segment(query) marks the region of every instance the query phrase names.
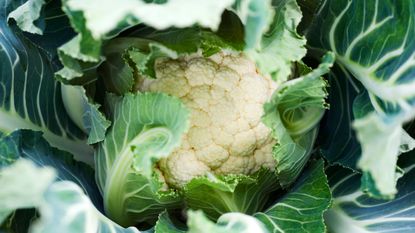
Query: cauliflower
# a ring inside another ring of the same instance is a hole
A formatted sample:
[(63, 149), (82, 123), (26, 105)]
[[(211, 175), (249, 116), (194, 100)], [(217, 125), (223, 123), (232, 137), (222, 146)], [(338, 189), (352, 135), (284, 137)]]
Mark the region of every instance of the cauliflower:
[(162, 58), (156, 61), (155, 67), (157, 79), (143, 79), (138, 85), (138, 90), (146, 92), (163, 92), (180, 98), (191, 111), (190, 126), (188, 131), (183, 137), (181, 146), (166, 158), (162, 159), (158, 165), (168, 185), (179, 188), (195, 177), (209, 174), (252, 174), (262, 167), (273, 169), (275, 165), (275, 161), (272, 156), (272, 148), (275, 143), (271, 136), (270, 131), (260, 120), (263, 113), (263, 105), (270, 97), (277, 85), (268, 77), (261, 76), (257, 71), (254, 63), (241, 55), (224, 52), (220, 52), (210, 57), (204, 57), (199, 54), (188, 55), (175, 60)]

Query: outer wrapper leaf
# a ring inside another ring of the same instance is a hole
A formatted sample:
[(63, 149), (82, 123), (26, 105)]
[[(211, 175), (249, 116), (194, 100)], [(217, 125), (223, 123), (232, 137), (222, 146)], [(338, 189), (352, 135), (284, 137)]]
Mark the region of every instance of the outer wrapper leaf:
[[(0, 215), (0, 224), (7, 213), (20, 208), (37, 208), (41, 215), (40, 219), (30, 226), (29, 233), (50, 233), (58, 231), (65, 233), (76, 233), (80, 232), (91, 233), (105, 232), (138, 233), (137, 229), (132, 227), (125, 229), (114, 223), (99, 212), (88, 198), (83, 192), (81, 188), (72, 182), (66, 181), (53, 182), (55, 172), (49, 167), (39, 168), (29, 161), (22, 159), (8, 167), (4, 168), (0, 170), (0, 182), (3, 188), (0, 191), (0, 195), (6, 206), (1, 206)], [(32, 181), (36, 176), (36, 182)], [(31, 222), (34, 219), (26, 219)], [(22, 219), (17, 219), (17, 221), (22, 221)], [(14, 179), (13, 183), (9, 182)]]
[(55, 171), (56, 180), (66, 180), (71, 181), (82, 187), (83, 191), (92, 201), (98, 209), (102, 209), (102, 199), (94, 179), (94, 172), (91, 167), (81, 162), (75, 161), (72, 155), (64, 151), (51, 147), (46, 140), (42, 137), (42, 133), (29, 130), (19, 130), (11, 133), (0, 138), (0, 164), (0, 168), (7, 167), (22, 158), (30, 161), (40, 167), (54, 167)]
[[(415, 70), (415, 44), (409, 39), (415, 36), (414, 17), (415, 5), (414, 1), (397, 2), (393, 1), (353, 1), (349, 0), (335, 1), (327, 0), (322, 3), (314, 22), (308, 30), (308, 38), (311, 46), (319, 49), (331, 50), (336, 54), (337, 62), (342, 66), (367, 89), (368, 93), (360, 96), (355, 102), (360, 106), (370, 106), (370, 111), (355, 115), (354, 127), (357, 132), (358, 138), (363, 152), (357, 166), (365, 173), (364, 181), (365, 186), (372, 195), (381, 198), (392, 198), (396, 192), (396, 163), (401, 144), (406, 143), (401, 140), (402, 125), (415, 116), (415, 80), (413, 74)], [(389, 161), (380, 167), (377, 161)], [(369, 131), (372, 139), (367, 141)], [(375, 152), (377, 159), (372, 158)], [(382, 41), (378, 38), (388, 38)], [(382, 149), (377, 145), (382, 145)]]
[(54, 0), (45, 6), (44, 15), (38, 20), (48, 18), (43, 36), (29, 35), (22, 32), (12, 23), (7, 24), (8, 13), (15, 9), (16, 1), (4, 1), (0, 15), (0, 29), (2, 33), (0, 40), (0, 93), (0, 131), (8, 133), (21, 128), (42, 131), (46, 139), (54, 146), (73, 153), (78, 160), (92, 162), (92, 148), (85, 144), (85, 136), (70, 119), (64, 110), (60, 93), (60, 84), (53, 80), (53, 74), (58, 68), (56, 61), (56, 47), (60, 45), (62, 38), (56, 36), (60, 33), (64, 36), (68, 33), (66, 28), (56, 28), (56, 24), (60, 24), (63, 20), (56, 16), (62, 13)]
[[(368, 100), (367, 93), (362, 85), (356, 81), (344, 67), (336, 64), (329, 76), (330, 91), (328, 100), (331, 107), (326, 116), (320, 129), (319, 138), (319, 142), (323, 156), (333, 164), (337, 164), (345, 166), (359, 172), (357, 165), (359, 160), (359, 166), (366, 166), (372, 173), (364, 172), (362, 179), (362, 190), (367, 191), (373, 196), (380, 197), (385, 197), (385, 194), (380, 193), (377, 189), (373, 179), (371, 173), (375, 174), (383, 181), (382, 186), (394, 186), (399, 174), (395, 173), (395, 166), (390, 166), (391, 161), (395, 161), (398, 157), (394, 156), (380, 158), (372, 155), (392, 155), (396, 153), (401, 153), (412, 149), (414, 141), (401, 127), (389, 126), (372, 114), (373, 108)], [(367, 140), (364, 149), (372, 152), (363, 154), (371, 156), (363, 158), (361, 145), (359, 143), (358, 136), (360, 140)], [(399, 151), (392, 153), (383, 153), (391, 149)], [(368, 117), (358, 118), (365, 115), (369, 112), (373, 117)], [(393, 143), (383, 143), (386, 138)], [(361, 128), (356, 132), (352, 126)], [(397, 142), (401, 147), (395, 148)]]
[(43, 4), (45, 3), (44, 0), (28, 0), (9, 14), (8, 19), (13, 18), (16, 22), (17, 26), (22, 30), (28, 32), (36, 34), (43, 34), (43, 30), (42, 25), (44, 23), (42, 19), (40, 23), (39, 22), (35, 23), (40, 17)]
[(201, 26), (217, 29), (220, 23), (221, 15), (225, 8), (231, 5), (234, 0), (204, 2), (176, 0), (159, 3), (149, 3), (141, 0), (135, 1), (129, 0), (125, 0), (115, 3), (112, 1), (92, 1), (87, 2), (75, 0), (65, 0), (63, 4), (63, 8), (65, 12), (71, 20), (71, 24), (79, 34), (69, 42), (60, 48), (60, 58), (65, 67), (57, 73), (57, 77), (63, 81), (72, 83), (77, 82), (88, 82), (92, 77), (85, 77), (85, 71), (93, 69), (99, 63), (104, 59), (100, 57), (101, 47), (104, 41), (114, 37), (123, 30), (141, 23), (160, 29), (165, 29), (171, 27), (189, 27), (197, 24)]
[(271, 207), (266, 211), (253, 215), (259, 220), (264, 223), (269, 232), (324, 232), (326, 228), (323, 219), (323, 213), (329, 208), (331, 201), (331, 195), (324, 170), (324, 164), (322, 160), (311, 163), (309, 167), (304, 172), (287, 194), (280, 199)]
[[(19, 208), (31, 208), (41, 202), (43, 194), (48, 188), (55, 178), (55, 173), (53, 169), (49, 168), (43, 168), (45, 169), (38, 168), (32, 163), (26, 160), (22, 160), (6, 169), (3, 167), (0, 171), (0, 184), (2, 184), (2, 189), (0, 193), (2, 200), (0, 204), (0, 224), (14, 211)], [(38, 182), (34, 182), (30, 179), (22, 179), (22, 177), (27, 178), (35, 174)]]
[(187, 212), (188, 219), (187, 220), (188, 229), (186, 230), (179, 229), (177, 226), (175, 226), (172, 220), (166, 212), (162, 213), (159, 217), (159, 219), (155, 227), (155, 233), (182, 233), (186, 232), (191, 233), (210, 233), (212, 232), (219, 233), (268, 233), (268, 231), (262, 223), (254, 217), (240, 213), (235, 212), (233, 213), (227, 213), (223, 215), (218, 219), (216, 223), (212, 222), (209, 218), (207, 218), (203, 212), (199, 210), (195, 212), (191, 210)]
[[(125, 26), (131, 26), (131, 24), (143, 23), (159, 30), (171, 27), (176, 27), (183, 28), (198, 24), (204, 27), (208, 27), (216, 30), (220, 22), (221, 15), (224, 10), (233, 3), (233, 0), (222, 1), (218, 0), (206, 2), (192, 1), (174, 0), (166, 1), (162, 3), (148, 3), (145, 1), (137, 1), (123, 0), (116, 3), (108, 0), (104, 1), (93, 1), (87, 2), (76, 0), (68, 0), (65, 4), (69, 11), (68, 13), (77, 12), (81, 12), (85, 20), (83, 26), (97, 39), (101, 38), (107, 33), (112, 31), (121, 25)], [(113, 8), (119, 6), (115, 12)]]
[(253, 232), (260, 233), (266, 233), (268, 232), (263, 224), (252, 216), (247, 215), (240, 213), (227, 213), (221, 216), (218, 220), (216, 224), (212, 222), (207, 218), (205, 216), (202, 211), (189, 211), (188, 214), (189, 217), (187, 223), (189, 227), (189, 233), (208, 233), (212, 232), (221, 233), (249, 233)]
[[(0, 135), (0, 183), (1, 187), (0, 192), (0, 229), (9, 232), (24, 232), (37, 233), (56, 232), (73, 233), (84, 232), (88, 233), (109, 232), (138, 232), (135, 228), (123, 229), (100, 213), (102, 206), (102, 200), (93, 177), (93, 170), (88, 166), (80, 162), (73, 160), (73, 156), (66, 152), (57, 149), (50, 146), (40, 133), (28, 130), (18, 130), (9, 135)], [(7, 217), (7, 221), (2, 221)]]
[[(397, 162), (399, 152), (402, 144), (402, 135), (406, 134), (401, 125), (386, 124), (377, 117), (374, 112), (368, 116), (354, 121), (353, 125), (357, 131), (357, 137), (360, 142), (365, 141), (362, 145), (362, 155), (357, 165), (363, 170), (362, 185), (362, 189), (369, 192), (372, 195), (379, 198), (393, 198), (393, 194), (397, 191), (395, 188), (397, 179), (400, 177), (400, 173), (396, 173), (396, 166), (392, 166), (391, 163), (395, 165)], [(390, 190), (390, 194), (384, 193), (380, 190)], [(387, 140), (387, 145), (383, 142)], [(376, 157), (372, 155), (382, 155)], [(414, 148), (411, 145), (411, 150)]]
[(398, 165), (404, 170), (406, 175), (399, 179), (397, 183), (397, 193), (395, 199), (390, 201), (374, 199), (363, 193), (359, 188), (359, 182), (362, 175), (349, 169), (336, 166), (328, 169), (329, 182), (333, 193), (333, 207), (325, 213), (325, 220), (330, 231), (341, 233), (346, 232), (382, 232), (386, 231), (391, 232), (413, 232), (415, 228), (414, 220), (415, 216), (415, 212), (413, 206), (415, 204), (414, 200), (415, 193), (413, 188), (415, 184), (413, 178), (415, 170), (414, 151), (401, 155)]
[[(361, 154), (361, 147), (356, 137), (356, 133), (352, 127), (351, 121), (352, 123), (355, 118), (353, 111), (353, 104), (357, 96), (365, 90), (359, 83), (354, 82), (350, 74), (346, 71), (344, 67), (335, 64), (328, 75), (329, 89), (329, 93), (327, 101), (330, 107), (327, 111), (325, 116), (320, 125), (318, 142), (322, 155), (332, 164), (341, 164), (357, 171), (357, 162)], [(359, 108), (362, 109), (366, 107), (362, 106)]]

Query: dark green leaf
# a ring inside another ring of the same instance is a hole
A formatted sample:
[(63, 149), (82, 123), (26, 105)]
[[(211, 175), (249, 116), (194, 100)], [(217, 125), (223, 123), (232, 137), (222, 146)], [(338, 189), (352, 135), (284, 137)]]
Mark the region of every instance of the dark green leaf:
[(274, 205), (264, 212), (254, 214), (254, 216), (265, 224), (267, 229), (271, 232), (324, 232), (326, 228), (323, 219), (323, 213), (329, 208), (331, 201), (331, 195), (324, 170), (324, 164), (322, 160), (316, 162), (312, 162), (297, 181), (295, 185), (287, 192), (287, 194), (277, 201)]

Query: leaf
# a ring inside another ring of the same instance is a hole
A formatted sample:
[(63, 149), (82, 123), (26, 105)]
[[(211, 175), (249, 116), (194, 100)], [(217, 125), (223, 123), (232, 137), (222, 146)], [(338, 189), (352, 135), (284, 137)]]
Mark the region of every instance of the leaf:
[[(314, 27), (309, 28), (309, 32), (316, 36), (310, 36), (310, 44), (317, 47), (321, 47), (331, 50), (336, 53), (337, 60), (348, 69), (368, 90), (372, 96), (371, 101), (374, 106), (378, 100), (396, 105), (376, 106), (379, 113), (392, 114), (394, 110), (405, 111), (404, 102), (413, 99), (415, 92), (411, 87), (414, 81), (411, 77), (412, 65), (415, 58), (415, 46), (410, 39), (415, 33), (413, 18), (414, 2), (411, 0), (401, 4), (396, 4), (391, 1), (381, 1), (371, 0), (367, 2), (344, 0), (339, 1), (325, 0), (319, 12), (319, 16), (315, 18)], [(378, 40), (379, 36), (388, 35), (388, 40), (382, 41)], [(346, 25), (357, 25), (350, 28)], [(365, 46), (371, 42), (373, 46)], [(362, 57), (361, 54), (368, 54)]]
[(328, 76), (329, 93), (327, 101), (330, 106), (326, 113), (324, 118), (321, 122), (319, 132), (318, 144), (324, 158), (328, 160), (330, 164), (340, 164), (357, 171), (357, 162), (361, 154), (361, 147), (356, 137), (356, 132), (352, 127), (352, 123), (355, 118), (353, 111), (353, 104), (358, 95), (362, 93), (364, 89), (360, 84), (355, 82), (352, 76), (341, 65), (334, 65)]
[[(220, 22), (220, 17), (225, 8), (232, 4), (234, 0), (200, 2), (194, 1), (172, 0), (156, 4), (143, 1), (137, 1), (123, 0), (116, 3), (108, 0), (104, 1), (93, 1), (88, 3), (77, 0), (68, 0), (65, 4), (70, 14), (80, 12), (82, 13), (84, 19), (79, 19), (85, 21), (83, 26), (89, 30), (95, 39), (99, 39), (116, 28), (120, 25), (127, 25), (136, 24), (139, 22), (155, 28), (159, 30), (171, 27), (175, 27), (182, 28), (191, 26), (195, 24), (205, 27), (216, 29)], [(115, 12), (114, 7), (118, 7)], [(160, 17), (161, 14), (165, 17)]]
[(337, 233), (348, 232), (382, 232), (386, 231), (395, 232), (413, 232), (415, 228), (414, 220), (415, 216), (414, 201), (415, 192), (413, 188), (415, 184), (413, 177), (415, 173), (414, 166), (415, 163), (413, 151), (400, 157), (399, 163), (405, 172), (405, 176), (399, 179), (397, 186), (398, 191), (394, 200), (382, 200), (371, 198), (359, 189), (359, 182), (362, 174), (356, 173), (349, 169), (336, 166), (328, 169), (329, 182), (333, 193), (333, 207), (325, 213), (325, 220), (329, 230)]
[[(326, 116), (319, 134), (319, 142), (323, 155), (332, 164), (339, 164), (358, 171), (357, 162), (359, 161), (359, 167), (365, 167), (364, 171), (370, 170), (370, 173), (365, 172), (362, 181), (362, 189), (370, 192), (370, 195), (380, 198), (393, 197), (393, 195), (398, 174), (395, 174), (396, 167), (391, 165), (391, 161), (396, 165), (396, 158), (395, 154), (414, 149), (414, 140), (400, 126), (389, 125), (372, 113), (373, 108), (367, 98), (367, 94), (362, 85), (355, 80), (342, 65), (336, 65), (329, 76), (329, 84), (331, 88), (329, 95), (329, 102), (331, 107)], [(384, 187), (384, 189), (390, 189), (389, 194), (385, 196), (385, 193), (380, 193), (375, 184), (375, 181)], [(362, 145), (364, 150), (369, 150), (362, 155), (371, 155), (367, 157), (361, 157), (362, 153), (362, 148), (357, 139), (368, 141)], [(385, 137), (391, 142), (395, 139), (395, 143), (384, 143)], [(369, 113), (368, 117), (358, 118)], [(396, 150), (392, 153), (385, 153), (390, 150)], [(377, 174), (376, 179), (370, 174)], [(397, 148), (393, 144), (401, 145)]]
[[(62, 8), (61, 1), (45, 1), (41, 9), (39, 18), (33, 22), (38, 25), (42, 30), (42, 34), (25, 33), (21, 34), (31, 41), (34, 45), (45, 50), (50, 62), (56, 63), (59, 69), (60, 64), (58, 59), (57, 48), (68, 41), (71, 38), (75, 36), (75, 32), (73, 30), (70, 26), (69, 19), (65, 15), (61, 8)], [(13, 1), (13, 3), (20, 2), (29, 2), (26, 0), (20, 1)], [(41, 1), (39, 0), (32, 0), (35, 1)], [(9, 24), (13, 23), (9, 21)]]
[[(84, 72), (94, 73), (96, 67), (105, 59), (99, 55), (104, 41), (113, 38), (122, 31), (133, 26), (143, 23), (159, 30), (171, 27), (190, 27), (196, 24), (214, 29), (217, 29), (220, 23), (221, 15), (225, 8), (232, 4), (233, 0), (201, 2), (180, 0), (173, 0), (157, 3), (148, 2), (141, 0), (123, 0), (116, 3), (107, 0), (103, 1), (99, 1), (95, 0), (87, 3), (83, 1), (75, 0), (65, 0), (63, 3), (63, 9), (71, 21), (71, 24), (79, 34), (66, 44), (59, 49), (60, 53), (60, 58), (65, 67), (57, 73), (57, 77), (64, 82), (74, 84), (83, 84), (93, 80), (96, 75), (88, 74), (86, 78)], [(158, 17), (163, 14), (165, 17)]]
[[(366, 141), (362, 145), (362, 154), (360, 159), (358, 165), (363, 171), (362, 183), (363, 189), (369, 191), (371, 195), (381, 198), (393, 198), (393, 196), (397, 191), (395, 187), (399, 175), (396, 172), (397, 154), (399, 154), (400, 146), (402, 143), (402, 136), (405, 132), (400, 125), (386, 124), (374, 113), (371, 114), (363, 118), (355, 120), (352, 124), (357, 131), (357, 138), (361, 141)], [(385, 139), (388, 143), (384, 143)], [(395, 145), (398, 145), (397, 149)]]
[(37, 25), (40, 23), (35, 23), (40, 17), (41, 12), (43, 4), (45, 4), (44, 0), (29, 0), (11, 12), (10, 13), (8, 17), (8, 20), (12, 18), (16, 21), (18, 27), (23, 31), (24, 31), (36, 34), (43, 34), (43, 30), (42, 25)]
[(160, 93), (156, 94), (146, 93), (142, 94), (127, 94), (122, 98), (114, 102), (112, 109), (112, 120), (113, 124), (109, 130), (104, 141), (99, 144), (96, 154), (97, 181), (103, 195), (106, 213), (113, 219), (123, 225), (131, 225), (138, 221), (153, 221), (164, 209), (175, 208), (180, 205), (180, 198), (173, 190), (161, 191), (162, 184), (158, 179), (157, 174), (153, 174), (154, 162), (168, 155), (180, 142), (181, 136), (188, 126), (188, 111), (178, 99)]
[(85, 164), (74, 160), (72, 155), (64, 151), (51, 147), (47, 141), (42, 137), (42, 133), (29, 130), (19, 130), (11, 133), (11, 134), (3, 136), (0, 140), (0, 168), (6, 167), (12, 164), (22, 158), (29, 160), (40, 167), (52, 166), (55, 170), (55, 175), (57, 180), (66, 180), (71, 181), (79, 185), (97, 207), (97, 208), (102, 209), (102, 200), (94, 178), (94, 172), (92, 168)]
[[(0, 183), (2, 187), (0, 191), (0, 197), (2, 201), (0, 203), (0, 223), (3, 223), (6, 218), (16, 209), (21, 208), (30, 208), (41, 203), (43, 194), (48, 188), (55, 178), (55, 171), (51, 168), (38, 168), (32, 163), (26, 160), (22, 160), (7, 168), (2, 168), (0, 171)], [(21, 179), (23, 178), (36, 177), (36, 183), (31, 179)]]
[[(96, 68), (103, 62), (104, 58), (99, 56), (100, 53), (101, 43), (97, 41), (92, 41), (88, 46), (89, 50), (93, 50), (92, 52), (88, 51), (82, 51), (80, 46), (81, 36), (77, 35), (65, 44), (58, 48), (59, 59), (63, 66), (59, 71), (55, 72), (55, 78), (60, 81), (67, 84), (80, 85), (84, 85), (92, 82), (96, 80)], [(87, 54), (87, 52), (94, 53), (93, 55)]]
[(212, 232), (219, 233), (264, 233), (268, 233), (263, 224), (259, 221), (251, 216), (240, 213), (227, 213), (221, 216), (216, 223), (213, 222), (206, 217), (203, 211), (200, 210), (194, 211), (191, 210), (187, 212), (188, 219), (187, 220), (188, 229), (187, 231), (179, 229), (173, 222), (169, 215), (165, 212), (159, 215), (159, 219), (155, 227), (155, 233), (182, 233), (186, 232), (191, 233), (208, 233)]
[(184, 233), (187, 231), (181, 230), (177, 227), (175, 225), (167, 212), (162, 212), (159, 216), (158, 220), (155, 226), (155, 233)]
[[(249, 0), (240, 2), (251, 3), (247, 6), (254, 8), (246, 8), (248, 17), (245, 26), (245, 40), (247, 44), (245, 52), (252, 60), (256, 62), (260, 71), (265, 74), (270, 74), (273, 79), (279, 83), (286, 81), (291, 72), (292, 63), (299, 60), (306, 55), (306, 51), (305, 47), (306, 42), (305, 38), (301, 36), (297, 33), (297, 27), (300, 22), (302, 15), (300, 9), (295, 0), (272, 0), (271, 4), (274, 12), (271, 14), (268, 9), (269, 1)], [(264, 27), (264, 23), (272, 15), (271, 23), (269, 23), (269, 28)], [(250, 15), (251, 12), (255, 13), (257, 9), (262, 15), (262, 20), (258, 22), (259, 13)], [(251, 42), (258, 38), (261, 32), (263, 33), (259, 42)], [(264, 28), (267, 32), (263, 32)]]
[(71, 118), (77, 125), (81, 129), (88, 134), (87, 144), (93, 144), (104, 140), (106, 131), (111, 124), (111, 122), (107, 120), (103, 113), (99, 110), (100, 106), (99, 104), (95, 103), (88, 97), (85, 89), (81, 86), (74, 86), (66, 85), (62, 84), (62, 88), (61, 92), (64, 105), (68, 113)]
[(276, 169), (281, 186), (286, 186), (295, 181), (298, 176), (307, 162), (315, 141), (317, 130), (316, 128), (327, 107), (325, 100), (327, 93), (325, 89), (327, 84), (321, 76), (328, 72), (334, 61), (333, 54), (329, 53), (324, 57), (322, 62), (318, 68), (299, 78), (288, 81), (279, 87), (274, 93), (269, 102), (264, 105), (264, 114), (262, 119), (265, 125), (272, 129), (273, 135), (278, 143), (273, 150), (273, 154), (277, 162)]
[(320, 4), (322, 0), (297, 0), (297, 2), (300, 7), (303, 17), (298, 27), (298, 29), (302, 34), (308, 28), (313, 21), (313, 19), (316, 14)]
[(116, 38), (108, 42), (104, 47), (104, 53), (106, 57), (106, 61), (99, 67), (98, 72), (103, 78), (106, 88), (113, 93), (122, 94), (133, 91), (136, 83), (140, 78), (149, 77), (155, 78), (154, 64), (155, 60), (160, 57), (177, 58), (177, 53), (158, 43), (147, 39), (131, 37), (126, 37), (122, 38)]
[(212, 232), (219, 233), (249, 233), (253, 232), (258, 233), (268, 233), (268, 232), (262, 223), (253, 217), (251, 216), (239, 213), (227, 213), (221, 216), (218, 220), (216, 224), (212, 222), (205, 216), (203, 212), (199, 210), (200, 211), (188, 211), (188, 219), (187, 223), (189, 227), (189, 233), (208, 233)]
[[(140, 232), (134, 227), (123, 228), (118, 225), (103, 215), (96, 209), (89, 199), (85, 196), (80, 187), (71, 182), (62, 181), (53, 184), (45, 194), (44, 197), (46, 203), (39, 206), (39, 211), (43, 214), (41, 220), (33, 226), (32, 233), (51, 233), (56, 232), (56, 229), (61, 229), (60, 232), (84, 232), (88, 233), (103, 232), (136, 233)], [(75, 212), (78, 216), (74, 216)]]
[[(29, 209), (21, 209), (12, 213), (12, 216), (7, 219), (2, 226), (0, 223), (0, 232), (5, 233), (16, 233), (25, 232), (23, 233), (29, 232), (30, 224), (39, 217), (39, 213), (34, 209), (33, 208)], [(10, 221), (11, 219), (16, 221)], [(18, 218), (21, 221), (17, 221)], [(27, 222), (26, 219), (30, 219)]]
[(329, 208), (331, 201), (331, 195), (324, 171), (324, 164), (322, 160), (311, 163), (294, 185), (286, 194), (267, 210), (263, 212), (257, 213), (253, 216), (255, 217), (265, 224), (266, 228), (271, 232), (324, 232), (326, 228), (323, 219), (323, 213)]
[[(242, 33), (239, 25), (232, 29), (224, 28), (230, 24), (233, 26), (239, 22), (234, 22), (236, 16), (225, 14), (227, 21), (221, 24), (217, 34), (197, 26), (183, 29), (173, 28), (159, 31), (149, 27), (142, 27), (124, 33), (122, 37), (112, 38), (107, 38), (106, 42), (102, 47), (102, 56), (94, 62), (85, 56), (86, 61), (82, 62), (74, 60), (72, 57), (83, 56), (76, 45), (66, 44), (61, 48), (60, 58), (65, 67), (57, 73), (58, 79), (71, 84), (87, 83), (96, 79), (96, 71), (104, 79), (106, 88), (110, 91), (114, 93), (122, 94), (132, 90), (137, 80), (144, 77), (148, 77), (155, 78), (154, 64), (156, 59), (164, 57), (169, 58), (176, 58), (180, 55), (195, 53), (201, 51), (204, 56), (209, 56), (220, 51), (221, 49), (242, 50), (243, 43), (238, 36), (233, 35)], [(77, 50), (73, 55), (67, 54), (66, 49), (73, 50)], [(68, 75), (67, 78), (61, 75)]]
[(253, 214), (263, 209), (269, 200), (272, 193), (279, 189), (278, 179), (274, 172), (267, 169), (262, 169), (251, 176), (239, 175), (228, 175), (216, 177), (212, 175), (206, 177), (194, 178), (184, 187), (183, 194), (187, 205), (190, 209), (201, 210), (206, 214), (209, 219), (215, 220), (225, 213), (232, 212), (239, 212), (247, 214)]
[[(338, 1), (326, 0), (322, 4), (314, 21), (308, 32), (308, 38), (311, 46), (319, 49), (330, 50), (336, 54), (337, 62), (348, 70), (368, 91), (367, 95), (358, 101), (362, 105), (369, 104), (373, 113), (366, 112), (356, 117), (354, 125), (357, 131), (359, 141), (362, 146), (362, 155), (358, 165), (371, 179), (364, 179), (373, 183), (368, 185), (373, 195), (384, 198), (391, 198), (396, 193), (395, 184), (395, 174), (397, 158), (401, 142), (398, 138), (403, 124), (415, 116), (415, 79), (413, 75), (415, 68), (415, 46), (411, 40), (415, 35), (414, 18), (415, 2), (412, 0), (403, 2), (398, 4), (392, 1), (358, 1), (344, 0)], [(374, 148), (375, 144), (388, 146), (376, 156), (389, 159), (388, 167), (381, 176), (376, 170), (373, 158), (369, 159), (378, 148)], [(372, 129), (362, 123), (372, 121), (371, 125), (377, 124), (378, 132), (389, 137), (378, 138), (377, 144), (363, 136)], [(380, 41), (379, 38), (387, 38)], [(381, 124), (383, 129), (379, 130)]]
[[(72, 182), (68, 181), (61, 181), (53, 183), (54, 175), (53, 169), (49, 167), (38, 168), (31, 162), (24, 159), (20, 159), (9, 167), (4, 168), (0, 170), (0, 183), (2, 186), (0, 193), (3, 202), (0, 204), (6, 203), (11, 206), (2, 206), (0, 216), (4, 216), (5, 210), (9, 212), (14, 211), (15, 209), (32, 207), (37, 208), (41, 216), (36, 222), (31, 225), (29, 233), (50, 233), (58, 231), (65, 233), (75, 233), (79, 232), (94, 233), (105, 231), (112, 232), (123, 232), (139, 233), (138, 229), (131, 227), (126, 229), (122, 228), (107, 218), (98, 211), (79, 186)], [(37, 182), (32, 182), (35, 176)], [(0, 223), (4, 220), (0, 218)]]
[(270, 0), (237, 0), (232, 7), (232, 9), (239, 17), (243, 23), (245, 28), (245, 37), (246, 49), (260, 49), (260, 44), (263, 34), (265, 34), (268, 28), (271, 23), (274, 12), (275, 13), (272, 5)]
[[(98, 72), (103, 78), (107, 89), (111, 92), (119, 94), (123, 94), (127, 92), (135, 91), (137, 83), (144, 78), (156, 78), (155, 61), (160, 58), (168, 58), (175, 59), (182, 55), (190, 54), (200, 52), (205, 56), (213, 55), (223, 49), (237, 50), (242, 46), (241, 42), (227, 34), (239, 30), (233, 29), (228, 32), (223, 27), (221, 23), (219, 34), (223, 34), (224, 38), (208, 30), (196, 27), (181, 29), (172, 28), (167, 30), (159, 31), (147, 27), (143, 27), (133, 31), (124, 37), (115, 38), (106, 43), (103, 49), (106, 60), (99, 68)], [(236, 20), (230, 16), (230, 20)]]
[[(0, 29), (3, 35), (0, 39), (0, 82), (0, 132), (9, 133), (20, 128), (37, 130), (43, 132), (45, 137), (52, 145), (64, 150), (68, 151), (74, 154), (76, 159), (91, 162), (92, 158), (92, 148), (86, 145), (84, 140), (85, 136), (71, 121), (65, 111), (60, 94), (60, 84), (53, 80), (53, 73), (57, 68), (57, 64), (53, 59), (54, 55), (50, 53), (49, 47), (44, 50), (42, 46), (37, 45), (31, 40), (38, 41), (32, 37), (28, 37), (19, 30), (16, 26), (7, 24), (7, 15), (9, 10), (12, 10), (12, 1), (4, 1), (5, 5), (0, 13)], [(45, 41), (50, 41), (52, 45), (58, 42), (53, 33), (49, 34), (51, 28), (55, 21), (52, 19), (47, 21), (44, 35), (40, 37)], [(61, 21), (57, 18), (56, 23)], [(54, 12), (45, 12), (51, 14)]]
[(87, 143), (90, 144), (94, 144), (104, 140), (106, 131), (107, 129), (111, 124), (111, 122), (106, 119), (103, 113), (99, 110), (100, 106), (99, 104), (93, 103), (88, 102), (87, 109), (83, 118), (86, 130), (87, 130), (88, 134), (88, 139)]

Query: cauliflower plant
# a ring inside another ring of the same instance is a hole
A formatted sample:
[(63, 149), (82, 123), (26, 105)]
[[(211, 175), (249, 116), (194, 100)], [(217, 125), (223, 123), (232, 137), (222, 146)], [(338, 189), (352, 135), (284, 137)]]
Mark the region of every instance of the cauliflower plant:
[(275, 143), (271, 136), (271, 131), (260, 121), (263, 113), (263, 105), (270, 97), (277, 85), (268, 77), (261, 76), (257, 71), (254, 63), (240, 54), (221, 52), (209, 57), (204, 57), (200, 54), (193, 54), (173, 60), (164, 58), (156, 61), (155, 67), (157, 79), (143, 79), (138, 85), (137, 89), (146, 92), (162, 92), (180, 98), (191, 112), (190, 127), (187, 133), (183, 136), (181, 146), (166, 158), (161, 160), (158, 165), (168, 185), (174, 187), (181, 187), (193, 178), (210, 173), (217, 174), (252, 174), (264, 166), (272, 170), (275, 166), (275, 161), (272, 156), (272, 148)]

